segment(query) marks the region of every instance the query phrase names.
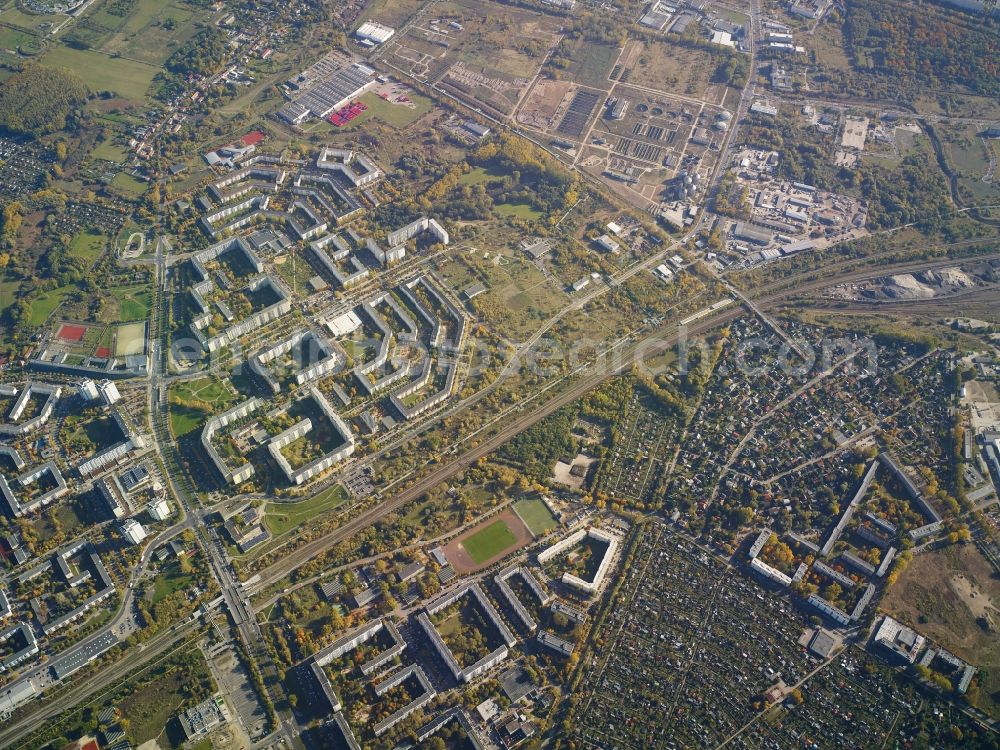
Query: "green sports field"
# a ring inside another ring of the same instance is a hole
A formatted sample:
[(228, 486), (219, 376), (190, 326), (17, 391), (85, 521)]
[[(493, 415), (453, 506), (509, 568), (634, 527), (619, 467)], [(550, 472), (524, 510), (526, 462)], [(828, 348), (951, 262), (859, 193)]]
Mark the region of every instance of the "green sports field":
[(462, 545), (474, 562), (478, 565), (496, 556), (516, 543), (516, 537), (503, 519), (494, 522), (472, 535), (462, 540)]
[(527, 498), (518, 501), (514, 506), (515, 511), (532, 533), (536, 537), (557, 526), (558, 522), (541, 499), (537, 498)]

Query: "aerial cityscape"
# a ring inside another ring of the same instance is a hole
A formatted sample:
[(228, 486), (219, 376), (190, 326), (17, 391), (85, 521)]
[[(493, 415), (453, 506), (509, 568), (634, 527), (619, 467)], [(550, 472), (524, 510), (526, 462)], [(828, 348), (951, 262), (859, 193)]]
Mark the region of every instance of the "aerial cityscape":
[(722, 750), (998, 750), (1000, 744), (1000, 5), (993, 0), (55, 0), (0, 0), (0, 749), (45, 750)]

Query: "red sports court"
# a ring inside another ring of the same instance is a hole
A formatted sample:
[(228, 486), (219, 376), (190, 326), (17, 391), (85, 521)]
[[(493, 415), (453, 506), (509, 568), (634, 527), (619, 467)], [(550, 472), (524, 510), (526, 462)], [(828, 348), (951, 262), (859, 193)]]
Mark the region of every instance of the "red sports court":
[(67, 324), (63, 323), (60, 327), (57, 333), (57, 337), (62, 340), (70, 342), (78, 342), (82, 340), (87, 330), (85, 326), (73, 324)]
[(336, 126), (340, 127), (344, 125), (355, 118), (363, 112), (367, 110), (368, 106), (359, 101), (355, 101), (329, 116), (329, 121)]

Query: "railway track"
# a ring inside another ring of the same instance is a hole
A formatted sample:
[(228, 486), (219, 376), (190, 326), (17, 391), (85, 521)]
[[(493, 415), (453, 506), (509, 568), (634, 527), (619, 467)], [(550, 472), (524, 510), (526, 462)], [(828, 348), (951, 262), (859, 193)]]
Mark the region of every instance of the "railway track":
[[(434, 471), (388, 500), (353, 518), (337, 529), (304, 545), (290, 555), (262, 570), (255, 588), (258, 592), (277, 582), (327, 549), (402, 507), (502, 445), (513, 437), (564, 406), (576, 400), (633, 362), (635, 353), (642, 352), (644, 356), (651, 356), (677, 344), (678, 331), (667, 328), (653, 332), (627, 347), (623, 355), (615, 359), (616, 364), (586, 375), (564, 392), (518, 417), (500, 431)], [(787, 289), (787, 279), (776, 282), (763, 288), (764, 295), (753, 299), (759, 309), (769, 308), (792, 299), (827, 287), (887, 274), (954, 266), (958, 261), (950, 258), (937, 261), (909, 261), (893, 266), (883, 266), (850, 272), (838, 277), (827, 276)], [(688, 336), (702, 334), (748, 313), (743, 307), (733, 306), (698, 320), (683, 332)], [(1000, 252), (976, 256), (976, 260), (1000, 260)]]

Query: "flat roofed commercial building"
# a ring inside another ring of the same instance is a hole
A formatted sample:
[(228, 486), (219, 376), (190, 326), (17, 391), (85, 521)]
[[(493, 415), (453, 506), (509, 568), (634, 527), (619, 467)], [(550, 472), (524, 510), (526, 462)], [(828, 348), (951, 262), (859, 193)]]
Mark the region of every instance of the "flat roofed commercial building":
[(361, 40), (366, 40), (376, 44), (382, 44), (391, 39), (395, 32), (393, 28), (371, 21), (365, 21), (355, 32), (355, 37)]

